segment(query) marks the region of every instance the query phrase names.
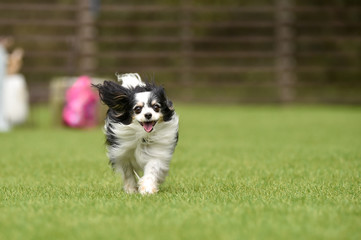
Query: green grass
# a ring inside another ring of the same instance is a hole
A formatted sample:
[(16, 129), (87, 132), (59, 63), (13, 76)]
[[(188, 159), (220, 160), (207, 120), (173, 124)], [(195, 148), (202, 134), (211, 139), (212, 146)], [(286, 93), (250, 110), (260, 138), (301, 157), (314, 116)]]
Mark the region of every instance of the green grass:
[(357, 107), (284, 107), (190, 106), (184, 105), (177, 108), (181, 119), (179, 143), (172, 162), (170, 174), (156, 196), (125, 195), (122, 191), (120, 178), (113, 174), (107, 163), (104, 147), (104, 138), (100, 128), (84, 131), (50, 127), (48, 112), (43, 108), (34, 108), (33, 127), (20, 127), (9, 133), (0, 134), (0, 239), (186, 239), (361, 239), (361, 109)]

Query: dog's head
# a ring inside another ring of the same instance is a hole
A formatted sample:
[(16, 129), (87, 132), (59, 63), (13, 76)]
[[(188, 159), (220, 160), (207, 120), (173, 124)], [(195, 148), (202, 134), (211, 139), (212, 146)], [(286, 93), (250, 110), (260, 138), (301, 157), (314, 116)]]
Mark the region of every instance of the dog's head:
[(98, 89), (100, 98), (109, 108), (108, 115), (111, 120), (115, 122), (120, 122), (123, 124), (128, 125), (132, 123), (140, 124), (144, 129), (148, 133), (152, 131), (157, 123), (166, 122), (171, 120), (174, 113), (173, 103), (167, 99), (164, 88), (150, 83), (145, 83), (141, 85), (125, 87), (116, 82), (110, 81), (104, 81), (103, 84), (93, 85)]

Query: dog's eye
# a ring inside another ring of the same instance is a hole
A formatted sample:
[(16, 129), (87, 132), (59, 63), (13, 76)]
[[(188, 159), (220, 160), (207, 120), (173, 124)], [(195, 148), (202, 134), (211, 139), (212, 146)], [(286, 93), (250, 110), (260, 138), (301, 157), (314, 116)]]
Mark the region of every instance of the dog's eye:
[(138, 106), (134, 108), (134, 112), (137, 114), (140, 114), (142, 110), (142, 107)]
[(158, 104), (154, 104), (156, 105), (153, 105), (153, 108), (155, 112), (159, 112), (160, 110), (160, 106)]

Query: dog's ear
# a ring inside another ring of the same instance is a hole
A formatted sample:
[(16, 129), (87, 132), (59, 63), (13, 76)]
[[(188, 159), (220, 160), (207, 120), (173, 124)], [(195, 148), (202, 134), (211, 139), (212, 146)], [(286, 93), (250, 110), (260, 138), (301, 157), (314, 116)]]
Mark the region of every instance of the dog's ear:
[(132, 100), (131, 99), (132, 94), (130, 90), (122, 86), (115, 82), (111, 81), (104, 81), (103, 84), (93, 84), (92, 86), (98, 89), (99, 95), (102, 102), (108, 106), (111, 111), (113, 117), (116, 117), (119, 121), (123, 122), (128, 120), (131, 118), (130, 113), (132, 107), (131, 104)]
[(123, 87), (117, 83), (112, 81), (104, 81), (103, 84), (97, 84), (93, 85), (94, 87), (98, 89), (100, 98), (109, 108), (118, 112), (124, 112), (129, 104), (130, 102), (130, 94), (129, 89)]
[(162, 108), (163, 118), (163, 119), (165, 122), (170, 121), (173, 115), (174, 115), (174, 110), (175, 112), (174, 107), (172, 101), (170, 101), (170, 100), (166, 98), (165, 105), (164, 103), (165, 107)]

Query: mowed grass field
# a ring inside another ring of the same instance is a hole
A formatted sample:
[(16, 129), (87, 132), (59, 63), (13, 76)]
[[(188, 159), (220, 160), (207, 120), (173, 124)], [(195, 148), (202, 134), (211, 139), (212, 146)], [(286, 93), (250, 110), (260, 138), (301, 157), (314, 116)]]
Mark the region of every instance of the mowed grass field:
[(190, 239), (361, 239), (361, 107), (306, 106), (278, 107), (181, 105), (176, 108), (181, 120), (179, 144), (174, 155), (169, 176), (158, 194), (151, 196), (127, 195), (122, 191), (120, 177), (115, 175), (107, 164), (101, 127), (90, 130), (75, 130), (51, 127), (49, 113), (46, 108), (34, 108), (32, 115), (33, 126), (20, 127), (9, 133), (0, 133), (0, 239)]

